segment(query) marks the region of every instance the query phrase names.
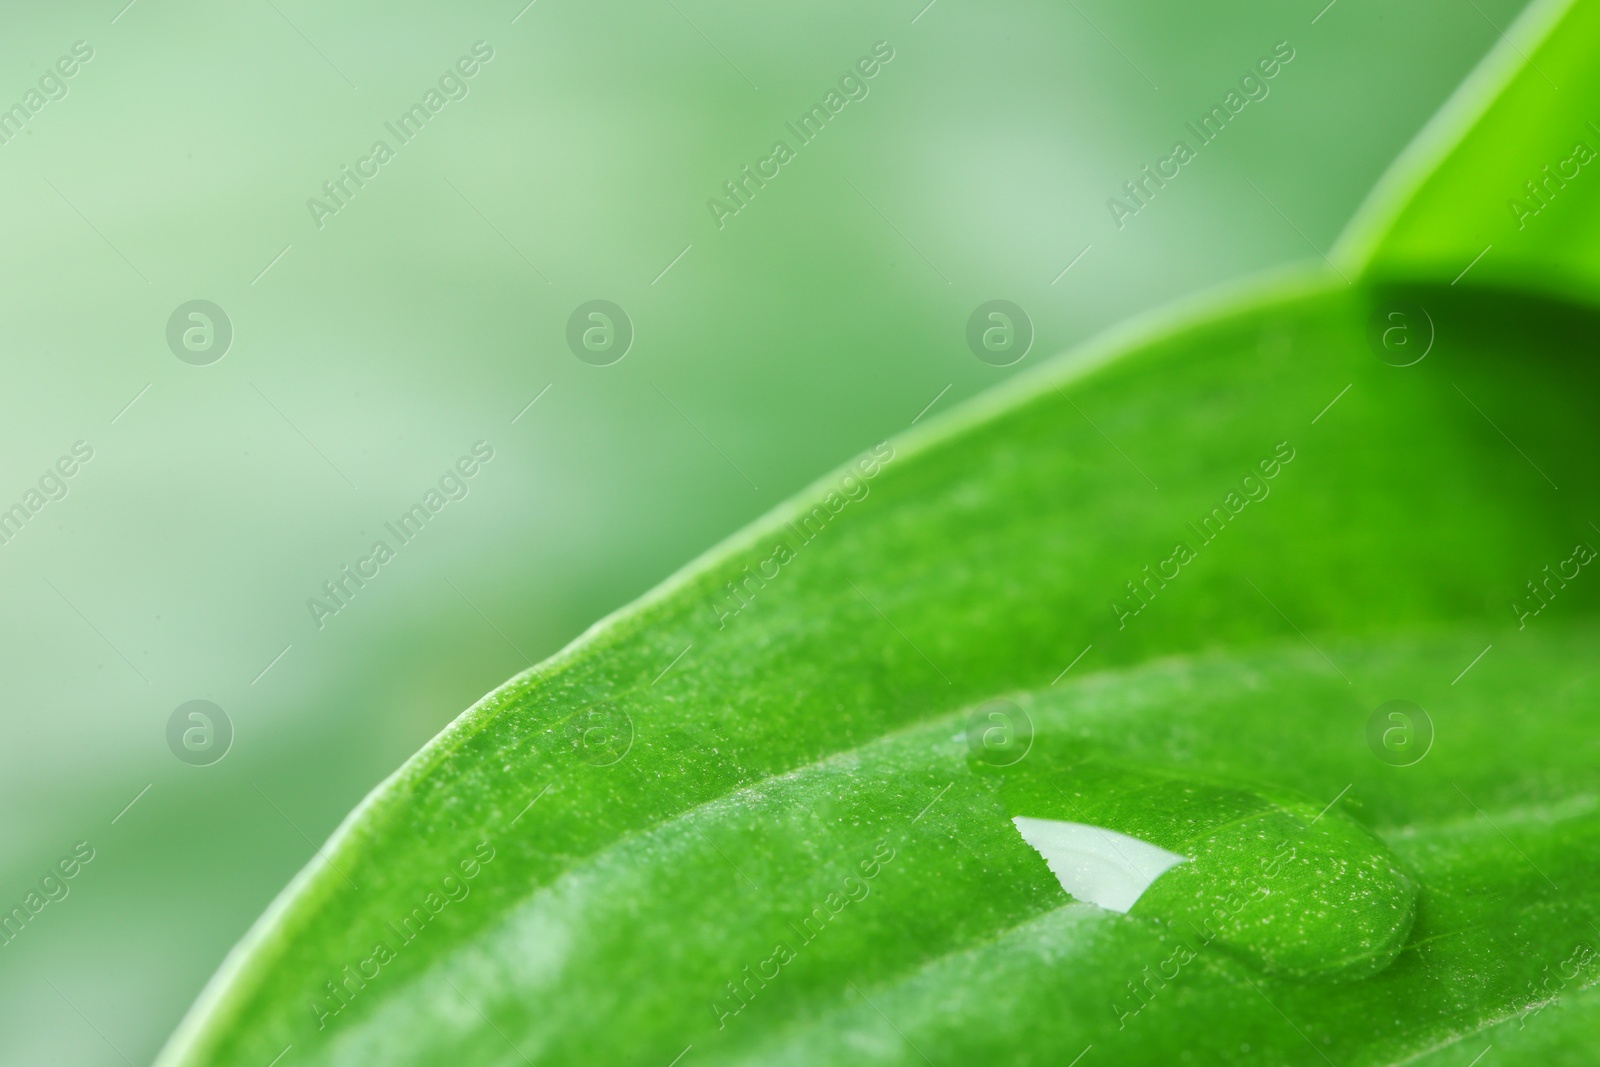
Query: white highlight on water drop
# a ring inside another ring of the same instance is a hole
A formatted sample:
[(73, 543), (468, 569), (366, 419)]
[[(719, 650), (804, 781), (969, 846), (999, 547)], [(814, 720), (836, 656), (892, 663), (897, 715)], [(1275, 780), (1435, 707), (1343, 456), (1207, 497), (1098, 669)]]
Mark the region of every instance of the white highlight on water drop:
[(1125, 914), (1159, 876), (1187, 858), (1137, 838), (1106, 828), (1072, 822), (1017, 816), (1012, 819), (1023, 839), (1041, 855), (1063, 889), (1074, 898)]

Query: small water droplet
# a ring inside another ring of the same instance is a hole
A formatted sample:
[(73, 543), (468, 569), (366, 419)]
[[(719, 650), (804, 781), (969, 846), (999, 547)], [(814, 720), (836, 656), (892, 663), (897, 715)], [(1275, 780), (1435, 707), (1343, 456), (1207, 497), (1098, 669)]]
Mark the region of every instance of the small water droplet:
[[(1267, 973), (1305, 980), (1346, 981), (1367, 977), (1387, 967), (1403, 947), (1415, 917), (1418, 887), (1388, 848), (1356, 822), (1337, 811), (1288, 793), (1120, 762), (1087, 752), (1082, 746), (1039, 735), (1028, 758), (1009, 768), (983, 770), (1002, 776), (1001, 795), (1020, 832), (1048, 862), (1064, 889), (1079, 899), (1109, 907), (1120, 902), (1130, 916), (1163, 923), (1196, 948), (1213, 944)], [(1096, 861), (1092, 830), (1113, 831), (1102, 838), (1107, 847), (1122, 845), (1121, 862)]]

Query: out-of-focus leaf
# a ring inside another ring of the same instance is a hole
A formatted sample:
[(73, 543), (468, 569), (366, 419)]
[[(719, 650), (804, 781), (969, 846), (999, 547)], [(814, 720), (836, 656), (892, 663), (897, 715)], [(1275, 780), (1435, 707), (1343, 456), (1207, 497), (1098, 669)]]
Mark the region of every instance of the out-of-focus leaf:
[(1366, 268), (1374, 278), (1395, 281), (1436, 281), (1552, 292), (1591, 303), (1600, 300), (1600, 62), (1600, 4), (1590, 0), (1545, 0), (1530, 6), (1502, 38), (1499, 45), (1384, 177), (1342, 238), (1336, 256), (1354, 269)]

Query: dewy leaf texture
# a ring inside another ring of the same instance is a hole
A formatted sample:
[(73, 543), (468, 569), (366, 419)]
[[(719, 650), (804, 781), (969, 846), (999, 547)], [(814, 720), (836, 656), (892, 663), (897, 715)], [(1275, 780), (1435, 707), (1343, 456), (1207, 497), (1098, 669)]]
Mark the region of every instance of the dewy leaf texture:
[[(1579, 1062), (1596, 1038), (1600, 753), (1593, 728), (1597, 540), (1595, 315), (1552, 298), (1588, 287), (1595, 204), (1584, 168), (1521, 253), (1478, 263), (1472, 289), (1439, 272), (1479, 236), (1470, 190), (1544, 152), (1593, 96), (1594, 71), (1571, 59), (1594, 41), (1597, 4), (1540, 9), (1556, 29), (1442, 161), (1373, 231), (1370, 282), (1291, 272), (1216, 304), (1133, 329), (1037, 371), (946, 421), (877, 446), (474, 707), (370, 796), (230, 958), (162, 1057), (165, 1064), (267, 1064), (290, 1048), (296, 1064), (565, 1063), (1066, 1063), (1089, 1047), (1109, 1062), (1465, 1063), (1486, 1042), (1533, 1062)], [(1184, 856), (1122, 914), (1073, 900), (1012, 820), (1020, 816), (1107, 827)], [(1540, 110), (1533, 61), (1561, 82), (1562, 108)], [(1011, 730), (990, 749), (994, 701)], [(1388, 345), (1402, 314), (1405, 359)]]

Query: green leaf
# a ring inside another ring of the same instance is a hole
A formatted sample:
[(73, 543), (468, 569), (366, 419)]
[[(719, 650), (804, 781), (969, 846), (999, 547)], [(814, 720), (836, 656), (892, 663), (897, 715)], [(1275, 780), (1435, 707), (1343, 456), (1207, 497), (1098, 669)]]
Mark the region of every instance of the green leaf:
[(1600, 299), (1600, 66), (1594, 59), (1600, 44), (1600, 5), (1590, 0), (1542, 0), (1531, 5), (1501, 39), (1500, 44), (1386, 174), (1340, 240), (1334, 257), (1352, 270), (1367, 269), (1374, 278), (1389, 281), (1441, 281), (1549, 292), (1592, 303)]
[[(1597, 635), (1595, 365), (1570, 356), (1597, 328), (1593, 313), (1515, 290), (1583, 290), (1586, 253), (1549, 237), (1544, 274), (1485, 272), (1470, 295), (1438, 270), (1475, 231), (1460, 188), (1512, 130), (1528, 86), (1518, 73), (1455, 150), (1373, 230), (1372, 289), (1299, 274), (1125, 330), (942, 421), (874, 447), (471, 709), (369, 797), (234, 952), (163, 1055), (163, 1064), (574, 1063), (1066, 1063), (1090, 1050), (1112, 1062), (1465, 1063), (1489, 1041), (1529, 1060), (1582, 1062), (1596, 1035), (1600, 745), (1589, 727), (1599, 692), (1586, 664)], [(1564, 28), (1535, 57), (1567, 73)]]
[[(1583, 668), (1597, 589), (1577, 543), (1592, 539), (1595, 367), (1562, 355), (1595, 325), (1585, 314), (1506, 297), (1421, 294), (1454, 328), (1420, 364), (1396, 369), (1368, 350), (1366, 294), (1295, 278), (1232, 308), (1124, 338), (1039, 374), (962, 417), (874, 450), (475, 707), (371, 796), (232, 957), (168, 1050), (164, 1063), (264, 1064), (292, 1044), (295, 1063), (668, 1062), (691, 1044), (696, 1062), (1060, 1061), (1088, 1045), (1129, 1058), (1305, 1059), (1307, 1039), (1336, 1062), (1390, 1062), (1463, 1037), (1533, 1004), (1529, 986), (1589, 942), (1599, 833), (1592, 682)], [(1062, 817), (1025, 797), (1031, 783), (1057, 790), (1091, 822), (1185, 852), (1198, 904), (1162, 880), (1126, 916), (1071, 899), (1012, 819)], [(1006, 767), (968, 740), (967, 709), (1005, 693), (1033, 719), (1034, 751)], [(1397, 768), (1368, 746), (1368, 718), (1394, 698), (1427, 708), (1436, 736), (1421, 763)], [(1192, 921), (1222, 898), (1214, 939)], [(1551, 566), (1548, 605), (1525, 587)], [(1261, 921), (1299, 924), (1288, 937), (1251, 930)], [(1267, 836), (1218, 834), (1252, 817)], [(1259, 914), (1234, 907), (1265, 886)], [(1289, 849), (1287, 875), (1263, 881)]]

